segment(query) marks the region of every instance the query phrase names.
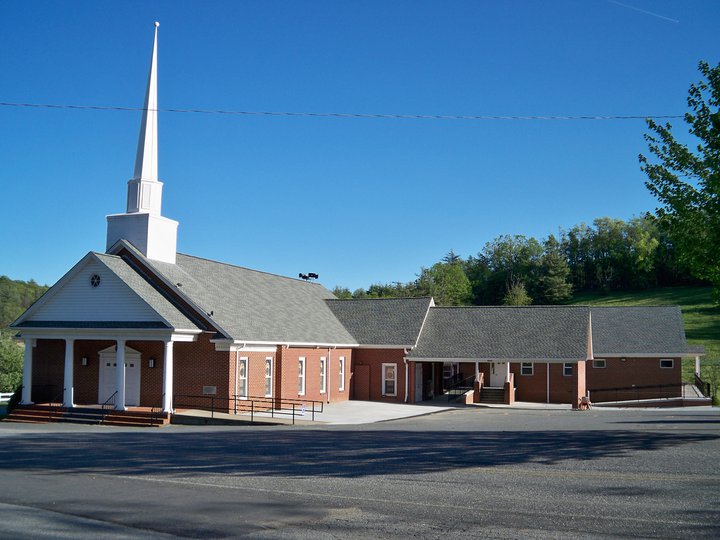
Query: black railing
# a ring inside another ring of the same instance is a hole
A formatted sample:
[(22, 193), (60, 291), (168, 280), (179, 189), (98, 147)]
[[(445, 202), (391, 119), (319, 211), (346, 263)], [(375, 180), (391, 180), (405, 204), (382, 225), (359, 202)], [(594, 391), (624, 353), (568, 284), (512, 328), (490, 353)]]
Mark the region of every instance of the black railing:
[(115, 408), (115, 399), (119, 391), (115, 391), (101, 406), (102, 411), (101, 418), (99, 424), (103, 424), (107, 415)]
[(52, 396), (48, 403), (49, 405), (48, 409), (48, 413), (49, 421), (51, 421), (55, 418), (60, 416), (59, 412), (63, 407), (63, 402), (65, 391), (64, 387), (63, 390)]
[(455, 399), (458, 399), (469, 391), (474, 389), (474, 385), (476, 377), (474, 374), (473, 376), (454, 382), (450, 386), (446, 388), (446, 394), (449, 402)]
[(294, 425), (296, 417), (303, 417), (309, 412), (314, 422), (316, 413), (322, 413), (325, 405), (322, 401), (249, 396), (247, 397), (235, 396), (227, 398), (210, 395), (196, 395), (176, 394), (173, 399), (173, 405), (175, 409), (181, 408), (211, 411), (211, 419), (214, 419), (215, 412), (223, 413), (250, 414), (250, 421), (254, 422), (256, 414), (269, 414), (272, 419), (276, 416), (290, 416)]
[(701, 378), (699, 374), (695, 373), (694, 377), (695, 385), (700, 392), (704, 397), (709, 398), (712, 396), (711, 388), (711, 384), (709, 382), (705, 381)]
[(163, 393), (160, 401), (160, 405), (152, 407), (151, 410), (150, 420), (153, 425), (157, 423), (160, 415), (164, 407), (165, 393)]
[(686, 387), (684, 383), (670, 383), (672, 384), (652, 385), (633, 385), (624, 387), (592, 389), (588, 389), (590, 400), (595, 403), (617, 401), (636, 401), (656, 399), (686, 398)]
[(20, 385), (9, 399), (7, 403), (6, 414), (10, 414), (20, 403), (22, 398), (23, 385)]

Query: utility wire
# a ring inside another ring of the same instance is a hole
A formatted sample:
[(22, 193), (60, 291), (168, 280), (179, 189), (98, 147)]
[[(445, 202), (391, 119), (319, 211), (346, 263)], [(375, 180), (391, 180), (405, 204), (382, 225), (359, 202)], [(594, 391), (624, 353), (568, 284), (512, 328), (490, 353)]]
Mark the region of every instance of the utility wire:
[[(341, 118), (390, 119), (450, 120), (597, 120), (633, 120), (656, 119), (682, 119), (684, 115), (539, 115), (440, 115), (348, 113), (297, 112), (279, 111), (248, 111), (205, 109), (194, 109), (160, 108), (151, 111), (175, 113), (208, 114), (258, 116), (320, 117)], [(112, 111), (144, 111), (144, 108), (131, 107), (55, 104), (20, 103), (0, 102), (0, 106), (7, 107), (15, 107)]]

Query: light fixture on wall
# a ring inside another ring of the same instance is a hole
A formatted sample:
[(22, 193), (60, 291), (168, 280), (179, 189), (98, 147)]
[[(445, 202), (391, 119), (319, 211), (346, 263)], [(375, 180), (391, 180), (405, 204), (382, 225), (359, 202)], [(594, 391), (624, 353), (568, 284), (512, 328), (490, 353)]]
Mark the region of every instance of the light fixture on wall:
[(155, 360), (154, 358), (150, 358), (148, 362), (148, 367), (151, 368), (155, 368)]
[(88, 364), (88, 358), (85, 356), (84, 355), (81, 359), (81, 365), (83, 366), (87, 366)]

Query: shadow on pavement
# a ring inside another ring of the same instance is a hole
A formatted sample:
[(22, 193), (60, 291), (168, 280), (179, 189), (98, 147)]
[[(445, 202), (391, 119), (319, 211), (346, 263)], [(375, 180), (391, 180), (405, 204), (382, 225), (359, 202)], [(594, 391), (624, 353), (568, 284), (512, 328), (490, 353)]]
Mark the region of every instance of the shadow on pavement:
[(631, 452), (656, 450), (718, 439), (720, 434), (644, 433), (634, 431), (581, 431), (439, 432), (323, 430), (265, 430), (196, 432), (104, 432), (33, 433), (23, 432), (4, 437), (0, 453), (0, 469), (78, 473), (191, 475), (222, 474), (237, 475), (358, 477), (381, 474), (417, 474), (474, 467), (510, 465), (528, 463), (555, 463), (567, 460), (584, 460), (622, 456)]

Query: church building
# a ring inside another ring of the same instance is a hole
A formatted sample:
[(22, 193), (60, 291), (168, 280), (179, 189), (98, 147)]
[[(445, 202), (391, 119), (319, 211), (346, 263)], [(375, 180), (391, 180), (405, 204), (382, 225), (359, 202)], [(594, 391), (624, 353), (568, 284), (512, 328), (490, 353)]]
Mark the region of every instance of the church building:
[(152, 407), (170, 415), (178, 407), (203, 406), (203, 396), (213, 396), (227, 412), (235, 410), (237, 401), (268, 398), (282, 408), (284, 400), (330, 403), (352, 399), (419, 404), (456, 388), (469, 390), (459, 396), (469, 403), (491, 397), (505, 404), (521, 401), (568, 403), (575, 407), (596, 390), (622, 389), (607, 399), (630, 396), (632, 387), (656, 388), (644, 397), (680, 396), (681, 358), (697, 355), (687, 347), (680, 310), (676, 307), (603, 307), (571, 306), (488, 307), (440, 307), (430, 298), (340, 300), (319, 284), (177, 253), (178, 222), (162, 215), (163, 184), (158, 177), (157, 82), (157, 22), (133, 177), (127, 183), (126, 212), (107, 216), (106, 252), (89, 252), (12, 325), (25, 344), (22, 404), (61, 402), (66, 410), (81, 405), (107, 405), (120, 412), (132, 407)]

